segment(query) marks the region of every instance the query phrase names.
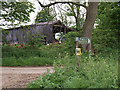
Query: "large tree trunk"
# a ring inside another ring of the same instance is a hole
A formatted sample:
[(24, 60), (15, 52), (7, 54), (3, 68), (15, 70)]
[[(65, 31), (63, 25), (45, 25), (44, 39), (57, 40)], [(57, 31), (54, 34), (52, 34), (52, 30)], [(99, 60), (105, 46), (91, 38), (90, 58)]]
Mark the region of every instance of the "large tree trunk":
[(76, 19), (76, 29), (79, 30), (80, 30), (80, 21), (78, 16)]
[[(92, 35), (92, 31), (96, 18), (97, 14), (98, 2), (89, 2), (89, 5), (87, 9), (87, 13), (85, 22), (83, 28), (83, 33), (82, 37), (86, 37), (90, 39), (91, 41)], [(92, 52), (91, 44), (91, 42), (88, 47), (87, 49), (87, 45), (83, 44), (85, 45), (81, 45), (83, 46), (83, 51), (86, 51), (91, 50)]]

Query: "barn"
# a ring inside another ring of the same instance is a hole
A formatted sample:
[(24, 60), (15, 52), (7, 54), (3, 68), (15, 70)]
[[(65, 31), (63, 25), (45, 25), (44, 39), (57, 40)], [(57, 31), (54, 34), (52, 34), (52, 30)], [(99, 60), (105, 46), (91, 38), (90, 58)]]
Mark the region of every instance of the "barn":
[[(45, 42), (52, 43), (55, 41), (55, 33), (62, 32), (65, 34), (71, 31), (75, 31), (74, 30), (66, 26), (59, 20), (55, 21), (52, 21), (40, 23), (30, 25), (19, 27), (8, 29), (6, 29), (4, 30), (9, 32), (9, 34), (7, 35), (2, 34), (2, 38), (5, 38), (6, 38), (6, 41), (12, 44), (13, 43), (27, 43), (28, 39), (28, 32), (29, 32), (31, 36), (37, 33), (37, 34), (41, 35), (42, 33), (45, 37), (46, 35)], [(6, 42), (2, 39), (2, 43), (3, 41), (4, 43)]]

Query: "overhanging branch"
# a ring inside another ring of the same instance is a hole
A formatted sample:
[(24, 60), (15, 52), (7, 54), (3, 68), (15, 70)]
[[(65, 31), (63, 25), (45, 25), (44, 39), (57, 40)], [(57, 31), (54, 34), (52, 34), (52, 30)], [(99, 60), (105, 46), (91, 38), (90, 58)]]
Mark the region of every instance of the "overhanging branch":
[(38, 0), (37, 0), (41, 7), (49, 7), (53, 5), (61, 3), (66, 4), (70, 3), (78, 6), (82, 6), (83, 7), (87, 10), (87, 6), (84, 5), (79, 3), (73, 2), (56, 2), (45, 5), (44, 5)]

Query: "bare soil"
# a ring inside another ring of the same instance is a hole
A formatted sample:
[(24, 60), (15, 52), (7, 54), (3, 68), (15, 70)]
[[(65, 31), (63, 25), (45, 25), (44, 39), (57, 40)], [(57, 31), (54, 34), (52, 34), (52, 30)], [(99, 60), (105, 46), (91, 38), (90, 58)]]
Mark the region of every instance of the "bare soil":
[(29, 83), (34, 80), (39, 79), (40, 75), (43, 75), (47, 70), (47, 68), (50, 69), (51, 74), (53, 72), (52, 68), (54, 67), (2, 67), (2, 75), (1, 73), (2, 77), (1, 76), (0, 78), (2, 78), (2, 88), (25, 88), (28, 84)]

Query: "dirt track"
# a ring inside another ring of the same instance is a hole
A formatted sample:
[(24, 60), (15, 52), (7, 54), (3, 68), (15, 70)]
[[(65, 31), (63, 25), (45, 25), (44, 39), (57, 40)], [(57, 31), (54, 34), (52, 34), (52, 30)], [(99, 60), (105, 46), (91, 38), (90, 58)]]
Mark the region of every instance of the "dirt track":
[(54, 67), (2, 67), (2, 88), (25, 88), (28, 83), (34, 80), (39, 79), (40, 75), (41, 75), (47, 71), (47, 68), (50, 69), (50, 72), (53, 72), (52, 68)]

